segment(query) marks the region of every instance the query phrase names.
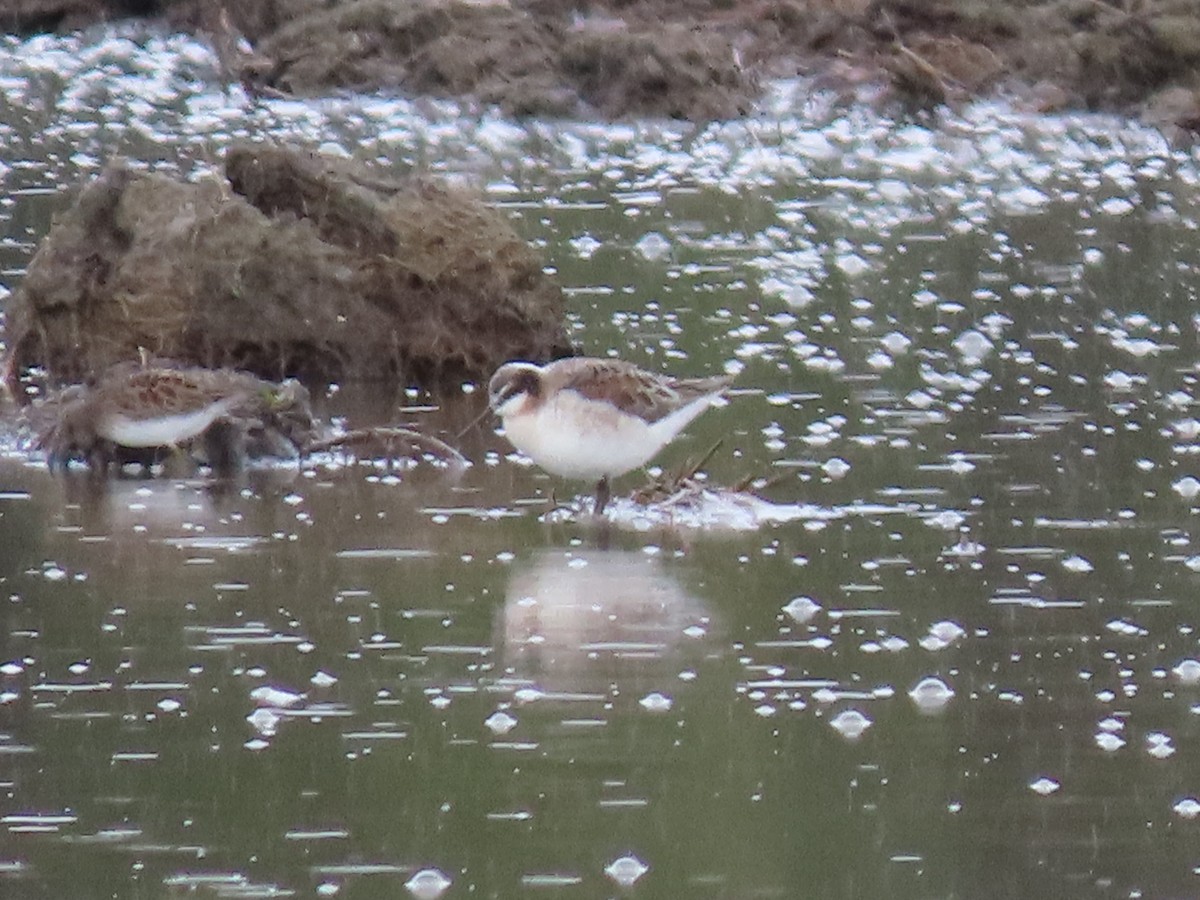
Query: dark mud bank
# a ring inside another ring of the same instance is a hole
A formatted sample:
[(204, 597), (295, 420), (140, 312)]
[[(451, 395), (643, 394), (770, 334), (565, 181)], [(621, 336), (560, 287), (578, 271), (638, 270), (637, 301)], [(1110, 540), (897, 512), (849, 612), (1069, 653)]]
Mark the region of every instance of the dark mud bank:
[(35, 0), (0, 11), (0, 21), (11, 31), (62, 30), (135, 15), (206, 35), (218, 50), (226, 79), (241, 81), (250, 91), (307, 95), (339, 90), (393, 89), (410, 94), (471, 98), (515, 114), (616, 117), (667, 116), (695, 120), (734, 117), (751, 111), (766, 79), (799, 74), (814, 76), (822, 87), (879, 102), (928, 107), (1000, 90), (1035, 109), (1078, 108), (1140, 112), (1152, 121), (1192, 129), (1200, 127), (1200, 8), (1194, 0), (1143, 0), (1135, 4), (1095, 0), (842, 0), (643, 0), (566, 3), (549, 0), (417, 0), (401, 3), (384, 0), (171, 0)]

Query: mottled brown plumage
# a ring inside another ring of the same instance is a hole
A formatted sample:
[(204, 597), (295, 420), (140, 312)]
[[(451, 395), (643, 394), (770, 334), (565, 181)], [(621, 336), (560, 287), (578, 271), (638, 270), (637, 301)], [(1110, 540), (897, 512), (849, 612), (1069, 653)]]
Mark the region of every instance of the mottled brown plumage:
[(632, 363), (622, 360), (578, 357), (559, 361), (543, 369), (542, 380), (546, 391), (571, 390), (590, 400), (607, 403), (621, 411), (653, 423), (694, 400), (720, 392), (733, 381), (729, 376), (688, 379), (681, 379), (642, 370)]
[[(237, 370), (192, 368), (143, 367), (123, 363), (107, 372), (93, 384), (69, 387), (60, 395), (55, 422), (40, 435), (40, 445), (47, 450), (51, 466), (65, 465), (72, 458), (82, 458), (98, 470), (122, 455), (121, 449), (136, 451), (179, 447), (202, 435), (213, 435), (206, 441), (208, 453), (237, 464), (245, 455), (247, 442), (264, 432), (283, 434), (292, 445), (313, 422), (307, 392), (298, 382), (287, 381), (277, 385)], [(226, 428), (211, 430), (215, 423), (225, 423)]]

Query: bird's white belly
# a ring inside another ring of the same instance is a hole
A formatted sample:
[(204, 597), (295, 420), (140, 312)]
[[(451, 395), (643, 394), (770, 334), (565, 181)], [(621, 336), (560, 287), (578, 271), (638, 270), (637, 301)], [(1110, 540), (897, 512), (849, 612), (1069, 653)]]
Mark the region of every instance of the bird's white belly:
[(647, 463), (671, 437), (652, 427), (640, 418), (623, 413), (608, 405), (587, 401), (572, 392), (564, 392), (528, 413), (505, 418), (505, 434), (513, 445), (537, 464), (553, 474), (568, 478), (597, 479), (603, 476), (615, 477)]
[(225, 409), (219, 404), (213, 404), (193, 412), (163, 415), (140, 419), (117, 413), (104, 417), (97, 430), (100, 436), (118, 445), (128, 447), (156, 447), (173, 445), (196, 436), (205, 430)]

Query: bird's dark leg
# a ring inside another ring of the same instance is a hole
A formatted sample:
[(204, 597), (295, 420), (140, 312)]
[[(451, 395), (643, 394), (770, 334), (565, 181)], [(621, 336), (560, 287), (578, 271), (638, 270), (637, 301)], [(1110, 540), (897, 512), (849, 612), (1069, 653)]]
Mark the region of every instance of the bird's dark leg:
[(610, 499), (610, 488), (608, 476), (603, 476), (598, 482), (596, 486), (596, 496), (594, 514), (598, 516), (602, 515)]
[(209, 467), (215, 477), (227, 479), (240, 472), (245, 468), (247, 455), (247, 431), (242, 423), (224, 417), (212, 423), (202, 436), (202, 444)]
[(115, 457), (114, 446), (107, 441), (97, 438), (87, 450), (85, 458), (90, 473), (95, 477), (101, 478), (106, 477)]

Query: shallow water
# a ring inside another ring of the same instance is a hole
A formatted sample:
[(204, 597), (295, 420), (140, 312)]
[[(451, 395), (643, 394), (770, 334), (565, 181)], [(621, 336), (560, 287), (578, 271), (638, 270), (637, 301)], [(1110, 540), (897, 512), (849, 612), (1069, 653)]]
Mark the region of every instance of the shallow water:
[[(208, 51), (186, 40), (112, 33), (97, 42), (42, 38), (2, 48), (0, 279), (10, 291), (70, 187), (117, 153), (158, 171), (208, 178), (230, 140), (281, 138), (460, 179), (485, 191), (543, 251), (567, 292), (580, 345), (681, 374), (737, 371), (739, 390), (661, 458), (668, 468), (724, 439), (707, 470), (716, 484), (753, 474), (780, 479), (763, 493), (779, 507), (667, 521), (620, 503), (611, 527), (547, 510), (576, 491), (523, 464), (489, 431), (463, 439), (474, 466), (463, 474), (347, 465), (256, 473), (224, 489), (199, 479), (54, 477), (10, 435), (0, 467), (0, 888), (3, 897), (200, 896), (514, 896), (777, 897), (1186, 896), (1198, 890), (1200, 790), (1194, 743), (1200, 711), (1200, 658), (1192, 600), (1200, 583), (1197, 376), (1197, 158), (1115, 119), (1030, 117), (986, 104), (928, 123), (896, 122), (781, 86), (764, 116), (730, 125), (514, 123), (447, 104), (366, 97), (250, 104), (215, 87)], [(423, 397), (345, 387), (322, 408), (350, 425), (401, 421), (453, 436), (483, 402), (467, 385), (462, 401), (422, 413)]]

